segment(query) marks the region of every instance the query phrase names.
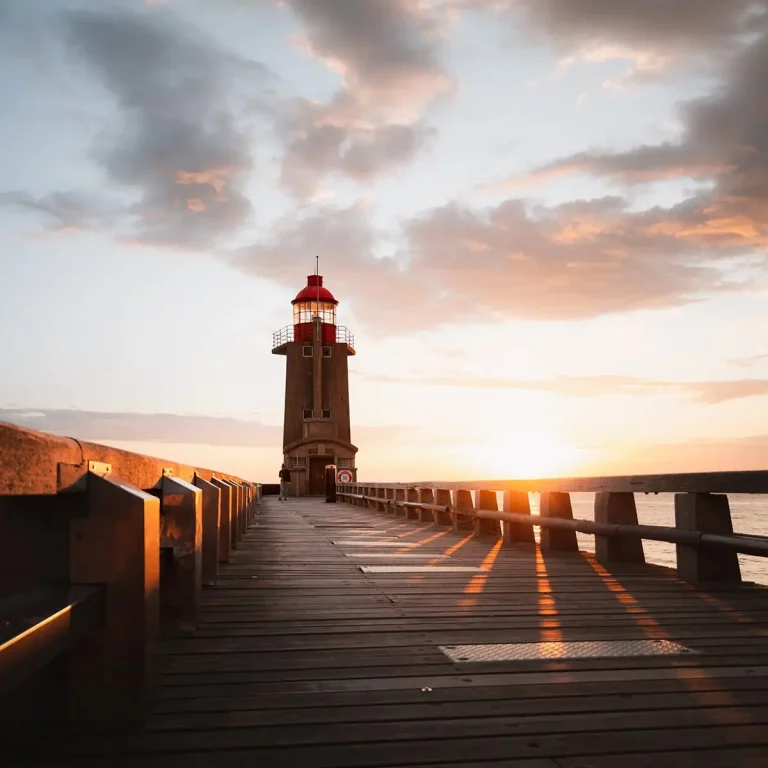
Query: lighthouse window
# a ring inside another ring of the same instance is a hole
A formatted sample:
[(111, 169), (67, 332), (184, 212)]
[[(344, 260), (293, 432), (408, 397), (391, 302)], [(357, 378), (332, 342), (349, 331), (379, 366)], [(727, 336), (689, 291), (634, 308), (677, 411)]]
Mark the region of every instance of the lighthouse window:
[(312, 323), (318, 317), (321, 322), (333, 325), (336, 325), (336, 308), (334, 304), (329, 302), (299, 302), (294, 305), (294, 324)]
[(322, 351), (323, 358), (324, 357), (331, 357), (331, 347), (329, 346), (323, 346)]
[(331, 417), (331, 410), (329, 409), (323, 409), (322, 412), (322, 418), (326, 419), (330, 419)]
[(313, 347), (311, 346), (304, 346), (303, 349), (303, 357), (308, 358), (314, 357), (313, 356)]
[(313, 418), (313, 410), (311, 409), (304, 409), (303, 411), (304, 417), (305, 419), (309, 419)]

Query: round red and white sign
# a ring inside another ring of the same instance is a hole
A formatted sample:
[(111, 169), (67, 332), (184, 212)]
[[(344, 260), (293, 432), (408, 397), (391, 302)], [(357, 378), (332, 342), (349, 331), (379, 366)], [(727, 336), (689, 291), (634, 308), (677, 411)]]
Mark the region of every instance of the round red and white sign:
[(337, 482), (342, 483), (351, 483), (353, 479), (352, 471), (344, 469), (337, 472)]

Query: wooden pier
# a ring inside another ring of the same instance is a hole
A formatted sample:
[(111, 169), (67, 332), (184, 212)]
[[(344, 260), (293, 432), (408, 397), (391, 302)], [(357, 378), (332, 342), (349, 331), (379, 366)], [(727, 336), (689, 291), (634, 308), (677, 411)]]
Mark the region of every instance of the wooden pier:
[[(449, 499), (441, 489), (361, 486), (345, 489), (336, 505), (317, 499), (260, 498), (252, 484), (210, 476), (210, 487), (244, 488), (241, 502), (227, 489), (229, 535), (222, 540), (220, 514), (213, 539), (202, 503), (196, 510), (202, 525), (201, 563), (206, 540), (229, 546), (203, 589), (168, 600), (167, 571), (160, 571), (160, 637), (157, 654), (148, 716), (135, 728), (54, 728), (51, 735), (22, 745), (0, 745), (2, 765), (224, 768), (247, 766), (320, 768), (517, 766), (521, 768), (742, 768), (768, 765), (768, 590), (736, 579), (726, 567), (712, 584), (693, 584), (674, 570), (637, 562), (636, 547), (604, 547), (600, 557), (568, 550), (568, 538), (527, 542), (526, 515), (510, 512), (518, 528), (499, 531), (497, 520), (475, 514), (494, 504), (485, 491), (476, 493), (477, 509), (459, 487)], [(109, 628), (111, 593), (105, 590), (106, 616), (87, 612), (64, 633), (76, 655), (67, 649), (69, 706), (97, 693), (91, 676), (75, 677), (89, 627)], [(0, 684), (11, 685), (11, 706), (31, 685), (12, 676), (53, 640), (36, 627), (37, 646), (19, 640), (27, 655), (12, 655), (13, 644), (0, 644)], [(608, 540), (630, 536), (620, 523), (607, 521), (597, 531)], [(184, 500), (161, 489), (159, 505), (168, 514)], [(680, 535), (683, 570), (690, 569), (690, 536)], [(104, 492), (105, 478), (95, 477), (88, 475), (89, 497)], [(129, 457), (114, 455), (113, 462), (129, 472)], [(158, 500), (142, 498), (142, 505), (156, 512)], [(547, 502), (541, 512), (563, 511), (563, 506)], [(145, 552), (163, 541), (149, 537)], [(183, 609), (194, 596), (195, 614)], [(742, 542), (759, 550), (759, 540)], [(191, 471), (177, 465), (177, 477)], [(552, 529), (569, 530), (563, 521)]]
[[(142, 734), (101, 743), (95, 738), (75, 750), (71, 765), (155, 766), (294, 766), (331, 768), (373, 766), (520, 766), (524, 768), (603, 768), (607, 766), (765, 766), (768, 749), (768, 604), (764, 588), (748, 586), (716, 592), (698, 592), (663, 567), (630, 567), (609, 575), (590, 554), (544, 557), (538, 547), (505, 548), (474, 536), (352, 507), (327, 505), (320, 500), (268, 501), (264, 503), (215, 587), (204, 592), (198, 630), (193, 638), (165, 641), (161, 651), (161, 673), (153, 712)], [(453, 662), (440, 647), (469, 645), (670, 640), (692, 650), (684, 655), (598, 659)], [(434, 571), (363, 573), (359, 565), (428, 566)], [(444, 567), (484, 568), (480, 571), (442, 571)]]

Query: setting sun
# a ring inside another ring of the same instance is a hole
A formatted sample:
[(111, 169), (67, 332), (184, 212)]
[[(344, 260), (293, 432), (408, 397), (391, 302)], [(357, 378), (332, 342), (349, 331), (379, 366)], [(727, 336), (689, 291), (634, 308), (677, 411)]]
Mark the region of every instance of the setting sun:
[(481, 440), (456, 446), (455, 453), (464, 464), (464, 475), (481, 478), (530, 478), (573, 474), (581, 463), (587, 458), (587, 451), (566, 441), (555, 432), (544, 427), (516, 427), (502, 430), (502, 434), (489, 435), (487, 440)]

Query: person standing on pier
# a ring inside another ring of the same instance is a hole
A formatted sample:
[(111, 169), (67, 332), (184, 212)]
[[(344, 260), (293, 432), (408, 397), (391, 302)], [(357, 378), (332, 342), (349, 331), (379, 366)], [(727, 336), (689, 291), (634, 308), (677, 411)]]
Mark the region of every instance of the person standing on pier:
[(287, 501), (287, 484), (291, 481), (290, 472), (283, 463), (280, 470), (279, 474), (280, 484), (280, 491), (279, 500)]

